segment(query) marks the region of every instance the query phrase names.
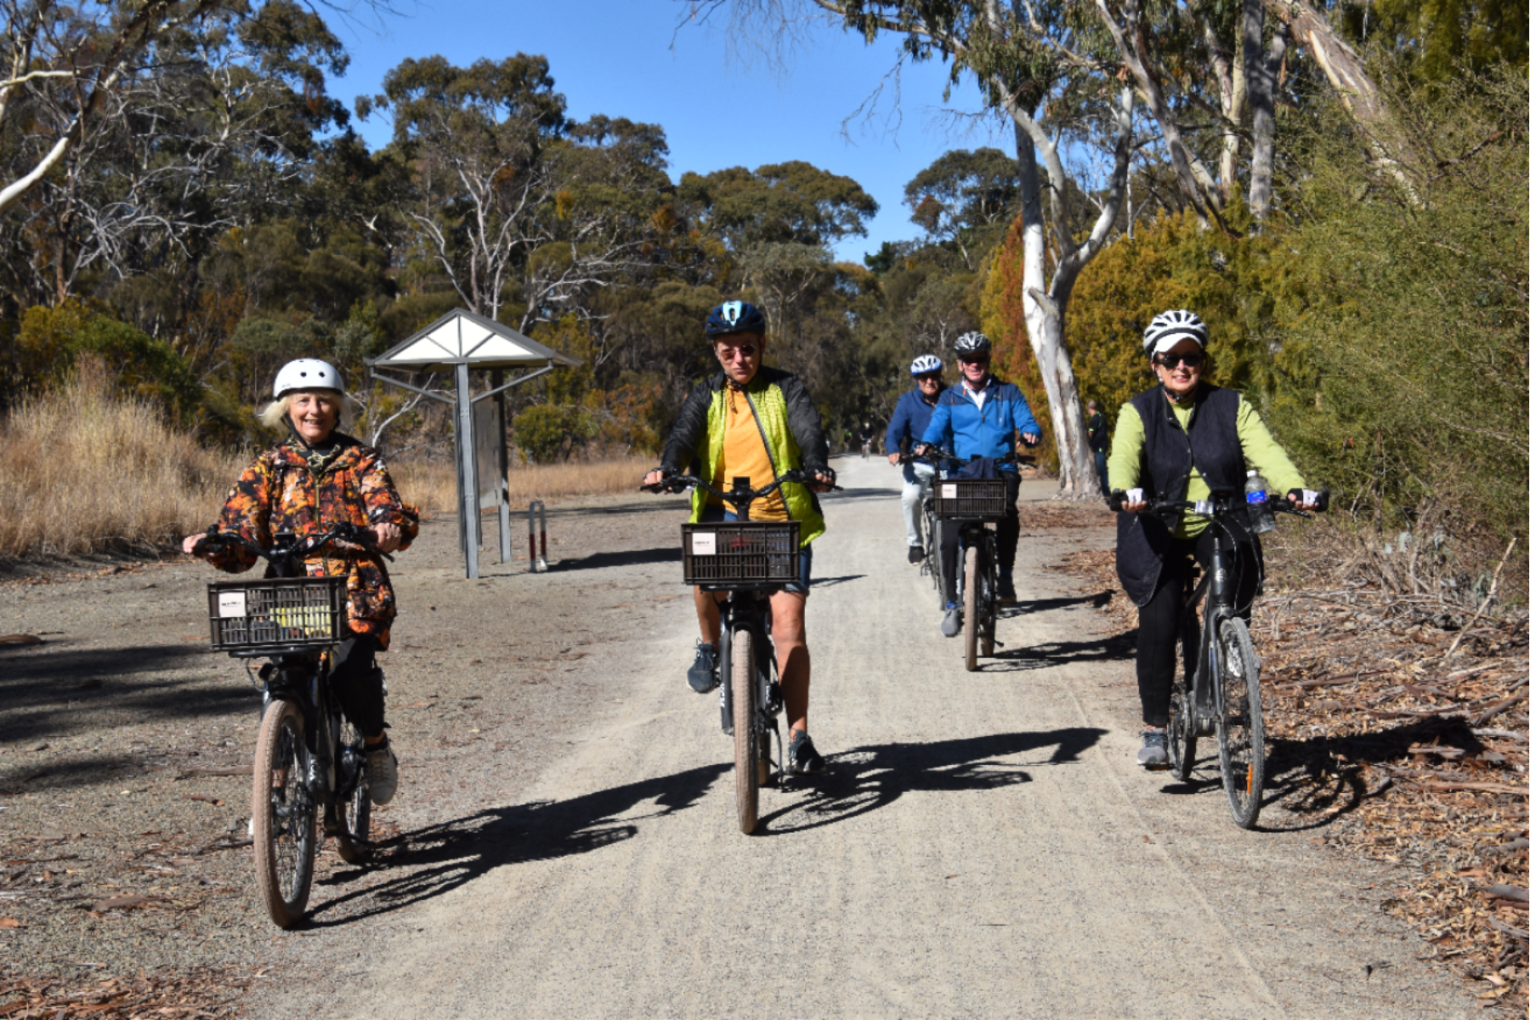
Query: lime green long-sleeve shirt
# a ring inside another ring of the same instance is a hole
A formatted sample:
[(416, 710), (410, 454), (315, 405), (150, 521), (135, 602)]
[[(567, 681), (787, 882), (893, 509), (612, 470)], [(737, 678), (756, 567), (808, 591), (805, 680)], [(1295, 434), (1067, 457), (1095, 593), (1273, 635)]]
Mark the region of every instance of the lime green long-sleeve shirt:
[[(1240, 395), (1236, 421), (1237, 433), (1246, 462), (1261, 473), (1270, 485), (1270, 498), (1281, 498), (1288, 490), (1306, 488), (1305, 481), (1284, 450), (1273, 437), (1257, 412)], [(1120, 409), (1107, 462), (1107, 474), (1111, 489), (1127, 490), (1138, 486), (1142, 475), (1145, 435), (1145, 427), (1135, 406), (1128, 402)], [(1192, 538), (1204, 531), (1209, 522), (1205, 517), (1185, 513), (1175, 533), (1177, 538)], [(1193, 466), (1184, 499), (1191, 501), (1209, 499), (1210, 487)], [(1183, 406), (1170, 404), (1171, 409), (1181, 429), (1186, 428), (1193, 407), (1188, 403)]]

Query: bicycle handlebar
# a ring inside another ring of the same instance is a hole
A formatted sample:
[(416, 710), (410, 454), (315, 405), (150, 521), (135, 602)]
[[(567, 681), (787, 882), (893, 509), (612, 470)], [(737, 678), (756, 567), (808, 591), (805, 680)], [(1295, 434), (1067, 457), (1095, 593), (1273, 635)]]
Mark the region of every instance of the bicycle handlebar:
[[(968, 465), (980, 457), (962, 458), (942, 449), (931, 446), (925, 454), (899, 453), (899, 464), (918, 462), (937, 464), (944, 462), (954, 463), (959, 467)], [(1036, 464), (1036, 457), (1032, 455), (1012, 452), (993, 459), (998, 465), (1013, 464)]]
[[(1187, 511), (1196, 515), (1211, 518), (1226, 514), (1241, 505), (1238, 492), (1212, 492), (1212, 499), (1199, 501), (1148, 499), (1146, 508), (1137, 512), (1162, 517), (1176, 512)], [(1271, 500), (1269, 505), (1274, 512), (1285, 513), (1309, 519), (1312, 514), (1289, 505), (1289, 492), (1286, 499)], [(1111, 491), (1108, 501), (1110, 509), (1115, 512), (1123, 512), (1126, 493), (1120, 489)], [(1317, 490), (1314, 507), (1318, 513), (1328, 510), (1329, 490)]]
[[(747, 504), (769, 497), (785, 483), (824, 484), (801, 469), (792, 469), (781, 475), (776, 481), (761, 488), (737, 488), (725, 491), (719, 490), (696, 476), (680, 474), (671, 475), (656, 483), (640, 485), (638, 490), (657, 493), (662, 491), (677, 492), (688, 486), (695, 486), (723, 500), (737, 505), (741, 502)], [(841, 487), (830, 482), (827, 491), (840, 491)]]
[(236, 532), (220, 531), (215, 524), (193, 547), (194, 555), (201, 556), (209, 546), (238, 545), (257, 557), (274, 563), (277, 559), (300, 558), (324, 546), (338, 541), (360, 546), (366, 551), (375, 553), (392, 563), (393, 557), (379, 548), (371, 532), (364, 527), (347, 522), (339, 522), (319, 536), (311, 536), (298, 540), (289, 548), (274, 547), (265, 549)]

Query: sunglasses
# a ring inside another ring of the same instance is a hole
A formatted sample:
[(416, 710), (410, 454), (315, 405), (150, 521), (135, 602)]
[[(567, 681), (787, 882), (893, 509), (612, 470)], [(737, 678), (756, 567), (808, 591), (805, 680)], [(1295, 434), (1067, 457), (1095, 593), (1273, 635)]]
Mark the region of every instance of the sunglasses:
[(962, 357), (958, 356), (958, 361), (963, 364), (986, 365), (991, 361), (988, 357)]
[(1156, 356), (1154, 361), (1160, 366), (1171, 369), (1182, 363), (1189, 368), (1199, 367), (1205, 360), (1205, 353), (1190, 352), (1181, 354), (1169, 353)]
[(941, 378), (940, 374), (924, 374), (915, 376), (916, 381), (920, 383), (931, 382), (939, 382)]
[(735, 346), (729, 346), (719, 345), (715, 350), (720, 360), (727, 361), (735, 360), (739, 358), (749, 359), (754, 357), (757, 352), (757, 346), (750, 344)]

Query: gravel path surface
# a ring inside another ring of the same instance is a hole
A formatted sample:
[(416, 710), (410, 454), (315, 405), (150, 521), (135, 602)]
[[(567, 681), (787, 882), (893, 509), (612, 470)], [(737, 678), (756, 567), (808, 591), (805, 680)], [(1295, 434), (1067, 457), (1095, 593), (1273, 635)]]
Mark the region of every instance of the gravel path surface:
[[(247, 845), (251, 761), (260, 701), (237, 661), (207, 652), (206, 582), (227, 577), (191, 560), (129, 562), (0, 583), (0, 635), (30, 634), (42, 644), (0, 644), (0, 980), (56, 976), (65, 988), (112, 976), (219, 966), (248, 981), (309, 942), (308, 935), (277, 933), (255, 899), (252, 856)], [(401, 761), (401, 792), (392, 804), (374, 813), (374, 831), (384, 836), (424, 828), (525, 799), (525, 787), (620, 690), (605, 682), (625, 654), (682, 594), (668, 581), (679, 571), (675, 535), (684, 500), (626, 496), (558, 504), (548, 510), (553, 573), (529, 574), (524, 559), (502, 567), (488, 549), (483, 579), (467, 581), (453, 521), (432, 520), (394, 566), (402, 606), (391, 650), (380, 657), (390, 687), (389, 716)], [(397, 868), (363, 872), (344, 866), (326, 842), (312, 899), (315, 930), (397, 908)], [(525, 555), (524, 534), (516, 530), (515, 553)], [(392, 847), (395, 857), (418, 842)]]
[[(445, 814), (435, 827), (412, 834), (403, 869), (370, 921), (312, 933), (334, 967), (327, 980), (270, 990), (259, 1015), (276, 1019), (324, 1009), (357, 1018), (671, 1016), (1448, 1017), (1477, 1014), (1479, 1008), (1448, 976), (1415, 960), (1419, 945), (1378, 912), (1388, 872), (1328, 858), (1279, 810), (1262, 833), (1235, 829), (1219, 787), (1186, 790), (1135, 769), (1136, 707), (1128, 641), (1109, 635), (1075, 579), (1045, 568), (1081, 543), (1106, 547), (1113, 538), (1102, 510), (1091, 527), (1026, 529), (1018, 570), (1022, 605), (1000, 625), (1001, 654), (976, 675), (963, 671), (958, 642), (940, 638), (933, 591), (904, 561), (893, 473), (877, 462), (846, 461), (817, 558), (808, 620), (816, 674), (811, 728), (831, 767), (824, 779), (762, 794), (763, 830), (745, 838), (734, 827), (730, 744), (718, 730), (715, 696), (694, 696), (681, 679), (695, 633), (685, 598), (661, 607), (645, 640), (630, 642), (591, 690), (600, 697), (560, 755), (527, 787), (477, 779), (478, 811)], [(617, 566), (606, 577), (681, 595), (675, 564)], [(1039, 504), (1032, 519), (1057, 516)]]

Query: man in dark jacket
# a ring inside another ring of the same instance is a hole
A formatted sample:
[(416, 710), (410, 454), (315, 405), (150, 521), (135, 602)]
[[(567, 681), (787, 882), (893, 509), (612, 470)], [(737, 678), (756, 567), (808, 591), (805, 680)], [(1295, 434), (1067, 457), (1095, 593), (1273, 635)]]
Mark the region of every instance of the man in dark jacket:
[[(825, 763), (806, 732), (811, 668), (804, 621), (811, 572), (812, 542), (826, 530), (815, 492), (830, 489), (834, 480), (820, 418), (801, 381), (789, 373), (763, 366), (766, 322), (760, 310), (746, 301), (729, 301), (711, 310), (705, 328), (722, 371), (695, 387), (686, 400), (664, 450), (660, 467), (646, 476), (644, 484), (656, 484), (692, 465), (692, 472), (718, 490), (726, 490), (734, 477), (745, 476), (756, 489), (797, 468), (815, 477), (814, 484), (789, 483), (748, 507), (748, 519), (763, 521), (801, 521), (799, 578), (771, 595), (772, 635), (790, 732), (787, 767), (796, 774), (821, 771)], [(693, 690), (704, 694), (718, 686), (717, 649), (722, 630), (717, 597), (697, 587), (693, 591), (702, 636), (687, 679)], [(693, 494), (691, 522), (736, 520), (736, 508), (698, 488)]]
[(1088, 413), (1087, 424), (1089, 445), (1093, 453), (1102, 493), (1109, 495), (1106, 464), (1108, 441), (1106, 420), (1102, 413), (1098, 401), (1090, 399), (1085, 406)]

